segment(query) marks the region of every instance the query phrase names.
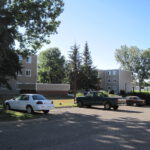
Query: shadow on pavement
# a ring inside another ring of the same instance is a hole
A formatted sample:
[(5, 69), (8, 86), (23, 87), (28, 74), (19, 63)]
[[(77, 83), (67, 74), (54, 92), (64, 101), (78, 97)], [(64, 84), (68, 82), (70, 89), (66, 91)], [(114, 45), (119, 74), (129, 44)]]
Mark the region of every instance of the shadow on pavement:
[(57, 150), (107, 150), (150, 150), (150, 122), (143, 121), (136, 119), (128, 117), (123, 117), (118, 119), (110, 120), (106, 120), (102, 119), (100, 115), (90, 115), (75, 113), (63, 112), (59, 114), (49, 114), (49, 120), (47, 121), (35, 123), (26, 123), (19, 126), (19, 123), (14, 126), (9, 125), (1, 126), (0, 124), (0, 137), (1, 150), (13, 149), (16, 150), (24, 150), (28, 149), (37, 150), (50, 150), (48, 149)]
[[(118, 112), (119, 114), (119, 112), (130, 113), (144, 113), (140, 111), (136, 111), (126, 110), (121, 110), (119, 107), (119, 109), (114, 112)], [(105, 110), (104, 108), (95, 107), (92, 107), (88, 109), (94, 109), (106, 111), (115, 111), (113, 109), (109, 110)], [(85, 107), (85, 109), (86, 109), (86, 108)]]

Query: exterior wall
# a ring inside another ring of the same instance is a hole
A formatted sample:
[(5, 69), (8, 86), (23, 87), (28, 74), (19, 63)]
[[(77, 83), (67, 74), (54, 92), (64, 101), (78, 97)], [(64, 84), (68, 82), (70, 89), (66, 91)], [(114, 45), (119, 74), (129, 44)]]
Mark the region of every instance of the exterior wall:
[(104, 90), (105, 86), (105, 72), (102, 70), (98, 70), (98, 78), (100, 78), (100, 89), (103, 90)]
[(117, 70), (105, 70), (105, 90), (108, 91), (114, 90), (115, 93), (118, 93), (119, 91), (119, 71)]
[[(35, 55), (33, 56), (29, 56), (29, 58), (31, 58), (28, 64), (26, 57), (25, 59), (20, 59), (23, 58), (19, 56), (20, 63), (22, 64), (22, 74), (18, 73), (16, 80), (14, 79), (10, 79), (9, 81), (10, 87), (11, 85), (12, 90), (9, 90), (5, 88), (0, 88), (0, 94), (17, 94), (19, 93), (21, 89), (28, 90), (35, 90), (37, 78), (37, 56)], [(26, 70), (30, 70), (31, 71), (31, 75), (29, 76), (26, 75)]]
[(36, 92), (41, 94), (48, 95), (59, 95), (57, 94), (62, 95), (66, 95), (70, 89), (70, 84), (47, 84), (37, 83), (36, 86)]
[(101, 89), (103, 89), (107, 91), (115, 90), (114, 91), (115, 93), (119, 93), (121, 89), (122, 90), (126, 90), (124, 91), (129, 92), (132, 90), (132, 73), (128, 71), (124, 71), (116, 69), (112, 69), (114, 70), (99, 70), (99, 77), (101, 77)]
[[(37, 56), (30, 56), (31, 58), (31, 63), (27, 63), (25, 58), (24, 60), (23, 58), (22, 63), (22, 67), (23, 67), (22, 71), (22, 75), (18, 75), (17, 77), (17, 81), (16, 82), (17, 86), (16, 87), (23, 89), (27, 89), (27, 88), (31, 89), (31, 84), (33, 88), (34, 91), (35, 87), (35, 84), (37, 80)], [(31, 75), (27, 76), (26, 73), (27, 70), (30, 70), (31, 71)], [(33, 86), (34, 84), (34, 88)]]
[(127, 92), (128, 92), (132, 91), (132, 72), (128, 71), (119, 70), (119, 90), (123, 90)]

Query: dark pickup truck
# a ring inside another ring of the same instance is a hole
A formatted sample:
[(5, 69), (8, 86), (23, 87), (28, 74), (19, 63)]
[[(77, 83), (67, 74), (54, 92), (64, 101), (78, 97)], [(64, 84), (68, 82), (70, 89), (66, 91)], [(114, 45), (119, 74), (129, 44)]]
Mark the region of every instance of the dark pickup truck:
[(121, 99), (122, 98), (112, 97), (106, 97), (103, 93), (99, 92), (91, 92), (86, 96), (80, 97), (76, 97), (77, 106), (80, 107), (85, 107), (83, 106), (90, 107), (93, 105), (103, 105), (104, 107), (104, 109), (109, 110), (112, 108), (115, 110), (117, 110), (119, 106), (119, 105), (124, 104), (125, 104), (125, 100)]

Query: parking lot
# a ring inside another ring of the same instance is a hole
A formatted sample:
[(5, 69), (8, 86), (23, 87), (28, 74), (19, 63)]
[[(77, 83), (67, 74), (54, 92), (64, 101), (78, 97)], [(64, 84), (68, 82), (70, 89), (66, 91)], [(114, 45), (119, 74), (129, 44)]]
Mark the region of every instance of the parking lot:
[(11, 123), (0, 123), (0, 149), (3, 150), (31, 150), (29, 149), (36, 150), (84, 150), (82, 149), (91, 150), (101, 150), (105, 149), (110, 150), (148, 150), (150, 149), (150, 107), (140, 107), (124, 106), (120, 106), (118, 111), (109, 110), (111, 111), (105, 111), (103, 107), (87, 108), (79, 108), (75, 107), (65, 108), (59, 108), (55, 109), (48, 114), (45, 120), (37, 121), (30, 121)]

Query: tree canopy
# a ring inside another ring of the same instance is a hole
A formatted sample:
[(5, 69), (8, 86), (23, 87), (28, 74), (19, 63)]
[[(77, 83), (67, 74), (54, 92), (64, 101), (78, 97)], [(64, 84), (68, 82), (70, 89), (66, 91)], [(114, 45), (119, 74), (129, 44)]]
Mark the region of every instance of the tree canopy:
[(62, 83), (64, 78), (65, 73), (64, 69), (65, 70), (64, 66), (65, 62), (65, 59), (63, 55), (62, 57), (60, 50), (57, 48), (51, 48), (45, 51), (42, 51), (39, 56), (38, 73), (39, 81), (43, 83)]
[[(17, 72), (21, 69), (17, 55), (19, 53), (26, 55), (30, 53), (34, 53), (45, 43), (49, 43), (49, 36), (57, 32), (57, 28), (61, 22), (56, 19), (62, 13), (63, 9), (63, 5), (64, 5), (62, 0), (1, 0), (0, 3), (0, 67), (3, 71), (0, 71), (0, 84), (7, 84), (8, 78), (11, 77), (16, 77), (16, 72)], [(4, 71), (5, 69), (6, 67), (9, 71), (8, 72)], [(12, 59), (12, 54), (14, 59), (13, 61)]]
[(135, 46), (127, 47), (126, 45), (122, 45), (120, 49), (116, 49), (115, 55), (117, 62), (119, 62), (121, 66), (122, 69), (132, 71), (136, 77), (139, 81), (139, 86), (141, 87), (142, 84), (145, 79), (149, 79), (150, 77), (150, 49), (145, 50), (141, 50), (137, 47)]

